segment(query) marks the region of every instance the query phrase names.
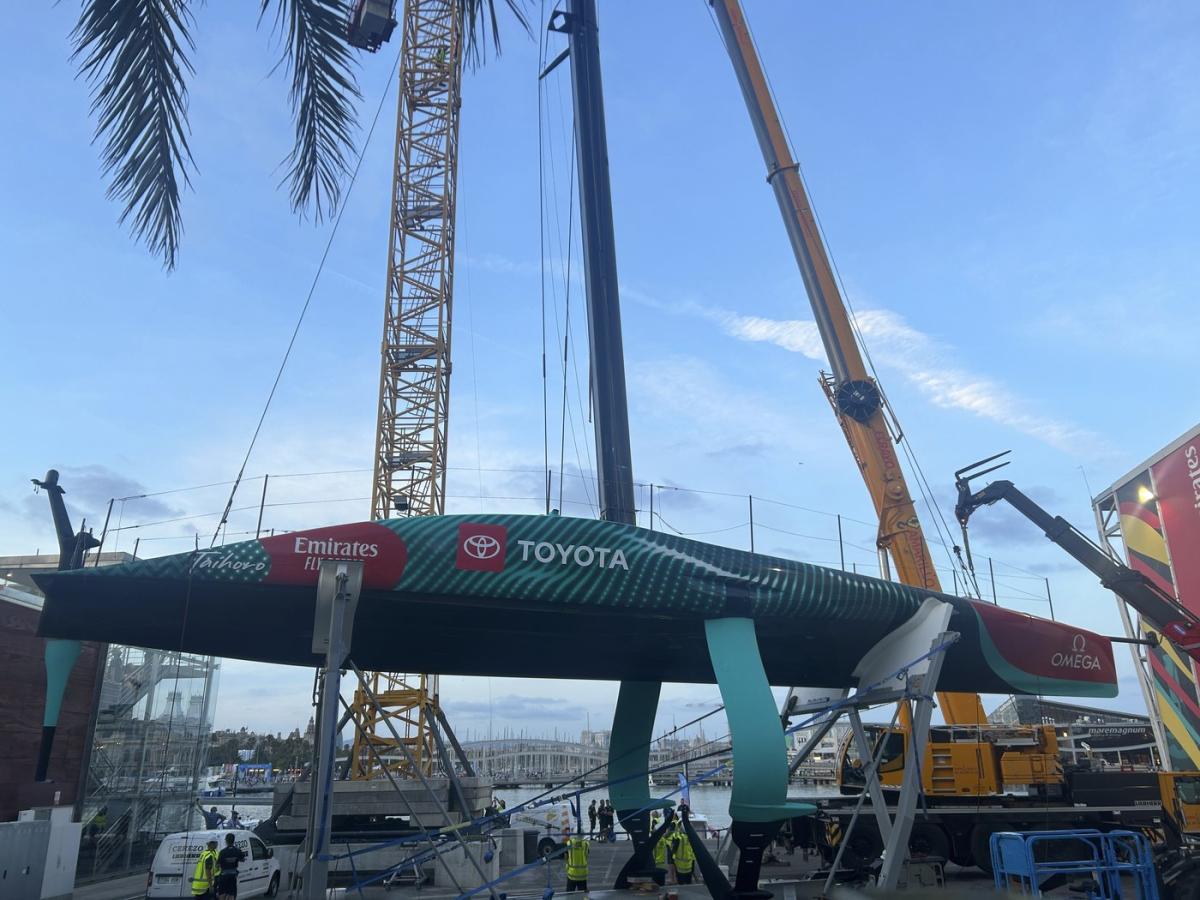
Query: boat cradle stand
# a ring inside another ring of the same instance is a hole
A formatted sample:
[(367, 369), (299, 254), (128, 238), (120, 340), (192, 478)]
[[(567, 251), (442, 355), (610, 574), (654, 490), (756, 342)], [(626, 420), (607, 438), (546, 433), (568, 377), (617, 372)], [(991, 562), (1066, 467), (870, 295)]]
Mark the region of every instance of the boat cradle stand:
[[(946, 652), (960, 635), (947, 629), (951, 614), (950, 604), (929, 597), (911, 618), (868, 651), (853, 670), (859, 686), (854, 692), (794, 687), (785, 705), (785, 718), (796, 715), (825, 713), (789, 767), (789, 775), (802, 765), (843, 714), (847, 717), (859, 759), (864, 760), (864, 793), (843, 836), (825, 884), (825, 894), (831, 887), (850, 835), (866, 800), (870, 806), (884, 844), (883, 863), (876, 883), (880, 890), (894, 890), (908, 857), (908, 845), (921, 788), (921, 763), (927, 743), (937, 682)], [(896, 801), (894, 814), (890, 814), (878, 773), (885, 741), (872, 748), (860, 717), (862, 709), (889, 703), (911, 704), (902, 786)]]

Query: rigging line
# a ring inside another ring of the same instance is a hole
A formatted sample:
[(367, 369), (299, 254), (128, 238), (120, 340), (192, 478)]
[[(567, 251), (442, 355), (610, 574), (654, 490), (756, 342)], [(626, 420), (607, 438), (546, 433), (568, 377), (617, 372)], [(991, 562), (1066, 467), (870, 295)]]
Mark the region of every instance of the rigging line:
[(116, 552), (119, 546), (121, 526), (123, 521), (123, 515), (125, 508), (125, 500), (122, 498), (120, 509), (119, 509), (115, 540), (113, 548), (113, 552)]
[[(955, 559), (951, 546), (953, 542), (949, 528), (934, 498), (933, 491), (924, 475), (911, 444), (905, 435), (905, 441), (897, 441), (917, 478), (917, 485), (926, 509), (930, 513), (928, 521), (932, 521), (938, 542), (944, 551), (952, 569), (956, 569), (959, 564)], [(893, 419), (897, 418), (892, 410)]]
[(1015, 571), (1024, 574), (1016, 575), (996, 576), (999, 577), (1008, 577), (1010, 578), (1017, 577), (1029, 579), (1043, 580), (1045, 576), (1040, 575), (1032, 571), (1010, 563), (1004, 562), (1000, 560), (994, 560), (998, 565), (1002, 565)]
[(660, 512), (656, 510), (653, 515), (666, 527), (680, 536), (688, 537), (692, 536), (722, 533), (736, 530), (747, 527), (749, 523), (747, 520), (731, 526), (703, 531), (685, 532), (678, 529), (666, 520), (665, 520)]
[[(468, 319), (468, 343), (471, 361), (472, 391), (476, 453), (476, 469), (480, 499), (480, 513), (484, 513), (482, 495), (484, 491), (480, 433), (478, 376), (473, 311), (474, 307), (471, 286), (471, 266), (464, 267), (463, 278)], [(466, 257), (470, 260), (469, 216), (464, 212), (462, 198), (470, 194), (462, 188), (465, 179), (461, 175), (463, 167), (459, 166), (456, 189), (458, 210), (456, 214), (456, 223), (460, 223)], [(443, 466), (442, 481), (445, 485), (445, 467)]]
[[(918, 478), (918, 482), (922, 487), (923, 496), (928, 493), (925, 499), (926, 505), (933, 514), (932, 519), (940, 541), (950, 561), (952, 570), (960, 571), (966, 576), (967, 570), (965, 562), (956, 558), (950, 547), (955, 545), (952, 531), (939, 505), (934, 498), (933, 491), (929, 484), (911, 441), (905, 432), (905, 440), (901, 442), (904, 453)], [(895, 412), (891, 410), (893, 418), (898, 422)]]
[[(568, 398), (568, 368), (571, 344), (571, 266), (572, 262), (575, 189), (575, 168), (571, 167), (568, 197), (568, 215), (567, 256), (564, 281), (564, 305), (565, 309), (562, 375), (562, 410), (561, 419), (563, 426), (560, 435), (560, 454), (559, 509), (562, 507), (564, 480), (562, 476), (565, 453), (565, 429)], [(572, 143), (572, 155), (575, 151), (574, 137)], [(572, 435), (574, 443), (574, 430), (572, 426)]]
[(400, 51), (398, 50), (388, 79), (348, 183), (316, 271), (265, 403), (234, 482), (224, 511), (211, 540), (210, 547), (214, 546), (221, 529), (227, 522), (237, 491), (292, 352), (298, 335), (312, 300), (357, 179), (365, 155), (396, 76), (400, 60)]
[[(576, 158), (577, 136), (572, 113), (571, 120), (571, 140), (568, 161), (571, 188), (569, 194), (569, 221), (567, 249), (563, 251), (561, 220), (557, 220), (559, 244), (559, 263), (566, 261), (566, 270), (565, 304), (569, 313), (570, 295), (570, 270), (574, 246), (573, 229), (575, 177), (577, 169)], [(587, 459), (587, 470), (594, 470), (594, 465), (590, 443), (584, 439), (584, 453), (580, 454), (578, 437), (575, 431), (573, 416), (568, 419), (571, 428), (573, 446), (579, 471), (585, 471), (583, 459)], [(584, 408), (578, 370), (578, 351), (574, 356), (577, 401), (579, 405), (580, 426), (586, 433), (586, 423), (591, 420)], [(556, 94), (559, 110), (559, 121), (562, 132), (566, 132), (568, 118), (563, 98), (562, 79), (555, 79)], [(554, 157), (552, 152), (550, 157), (552, 177), (557, 184), (557, 175), (554, 166)], [(589, 487), (585, 481), (584, 487), (586, 496), (591, 499)], [(557, 191), (554, 198), (557, 210)], [(595, 512), (599, 512), (597, 498)], [(567, 375), (564, 370), (564, 382)]]
[[(768, 531), (784, 534), (795, 537), (832, 543), (839, 543), (838, 539), (806, 534), (771, 526), (756, 520), (755, 525)], [(848, 546), (856, 546), (844, 541), (841, 542)]]
[[(938, 526), (937, 519), (945, 527), (947, 536), (952, 533), (918, 462), (897, 415), (881, 384), (869, 347), (857, 322), (857, 316), (818, 211), (818, 206), (801, 169), (797, 164), (796, 173), (810, 199), (810, 207), (817, 230), (824, 244), (829, 261), (849, 314), (848, 318), (856, 339), (862, 350), (868, 366), (883, 397), (886, 407), (897, 427), (901, 439), (897, 439), (896, 443), (904, 445), (905, 452), (918, 476), (918, 484), (927, 505), (935, 514), (934, 525), (953, 569), (962, 565), (956, 560)], [(766, 85), (776, 109), (780, 108), (778, 97), (766, 66), (762, 65)], [(795, 160), (795, 145), (787, 125), (786, 117), (780, 115), (779, 120), (793, 158)], [(760, 60), (762, 56), (752, 30), (747, 23), (748, 35)]]
[[(544, 86), (541, 74), (544, 64), (547, 28), (543, 27), (539, 34), (538, 66), (536, 74), (538, 109), (538, 157), (539, 183), (538, 192), (539, 214), (540, 281), (542, 410), (543, 416), (543, 455), (544, 459), (542, 476), (545, 480), (545, 512), (549, 515), (551, 495), (549, 453), (548, 384), (546, 310), (546, 258), (544, 172)], [(540, 23), (546, 23), (545, 0), (541, 0), (539, 18)]]
[[(575, 176), (575, 166), (570, 164), (569, 223), (569, 234), (566, 253), (564, 251), (557, 188), (558, 183), (552, 130), (547, 128), (546, 135), (549, 151), (547, 155), (552, 191), (552, 201), (555, 214), (555, 232), (558, 242), (558, 263), (567, 262), (565, 314), (569, 319), (570, 297), (570, 263), (573, 256), (573, 235)], [(565, 431), (569, 425), (578, 468), (580, 472), (590, 470), (593, 466), (590, 448), (585, 440), (585, 452), (580, 454), (578, 437), (570, 408), (566, 401), (567, 391), (567, 367), (564, 362), (563, 371), (564, 415), (561, 420), (560, 453), (560, 495), (561, 499), (565, 464)], [(556, 279), (551, 278), (551, 298), (555, 308), (555, 328), (557, 340), (566, 341), (558, 314), (558, 296)], [(562, 97), (561, 80), (555, 79), (559, 109), (560, 129), (566, 131), (566, 115)], [(583, 410), (576, 360), (576, 390), (580, 400), (580, 425), (588, 418)], [(584, 480), (584, 492), (594, 513), (599, 509), (593, 504), (589, 483)], [(572, 128), (571, 157), (575, 154), (575, 134)], [(585, 454), (589, 462), (586, 470), (583, 461)]]
[[(141, 493), (118, 498), (115, 498), (116, 501), (139, 500), (165, 495), (233, 484), (233, 481), (222, 481), (213, 483), (165, 490)], [(249, 480), (254, 480), (263, 476), (256, 476)]]
[[(269, 474), (272, 479), (326, 476), (348, 474), (360, 474), (369, 473), (374, 470), (370, 468), (358, 468), (356, 469), (349, 469), (299, 473)], [(265, 476), (255, 476), (245, 480), (256, 480)]]
[[(962, 567), (965, 574), (965, 567), (950, 550), (951, 533), (939, 506), (933, 498), (933, 493), (908, 441), (896, 441), (903, 444), (903, 451), (918, 475), (918, 487), (926, 505), (934, 514), (932, 518), (938, 538), (953, 570)], [(882, 394), (883, 390), (868, 347), (858, 326), (853, 307), (817, 211), (815, 202), (809, 202), (818, 231), (825, 244), (827, 254), (848, 310), (851, 327)], [(762, 56), (752, 31), (747, 24), (747, 30), (756, 54), (759, 58), (769, 92), (776, 109), (780, 108), (776, 92), (765, 67), (761, 62)], [(778, 116), (779, 120), (793, 158), (795, 158), (794, 144), (784, 116)], [(725, 40), (709, 4), (704, 3), (721, 43), (725, 46)], [(885, 403), (902, 436), (904, 433), (894, 409), (884, 394)], [(795, 170), (811, 200), (812, 195), (801, 168), (798, 164)]]
[[(557, 170), (555, 164), (553, 133), (547, 124), (545, 135), (547, 148), (539, 175), (542, 183), (549, 174), (551, 190), (551, 208), (554, 214), (554, 235), (557, 239), (558, 253), (556, 258), (560, 263), (563, 257), (561, 220), (559, 207)], [(555, 343), (556, 348), (563, 340), (562, 323), (559, 314), (557, 279), (552, 273), (549, 280), (552, 304), (554, 309)], [(542, 268), (544, 272), (546, 265), (546, 248), (543, 248)], [(565, 434), (566, 422), (563, 418), (560, 428)], [(561, 484), (563, 466), (560, 461), (559, 475)], [(549, 104), (549, 98), (539, 93), (539, 97)], [(539, 80), (539, 88), (544, 87), (544, 80)], [(548, 210), (542, 213), (548, 218)], [(558, 88), (557, 79), (555, 83)]]

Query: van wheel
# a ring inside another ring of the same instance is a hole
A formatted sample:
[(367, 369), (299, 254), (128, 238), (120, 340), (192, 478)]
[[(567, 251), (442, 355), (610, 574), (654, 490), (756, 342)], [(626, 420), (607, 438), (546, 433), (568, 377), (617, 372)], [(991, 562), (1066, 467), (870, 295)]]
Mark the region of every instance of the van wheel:
[(537, 847), (538, 855), (543, 858), (550, 856), (557, 850), (559, 845), (552, 838), (546, 837), (540, 840)]
[(265, 895), (266, 897), (273, 898), (277, 896), (280, 884), (280, 873), (275, 873), (272, 877)]

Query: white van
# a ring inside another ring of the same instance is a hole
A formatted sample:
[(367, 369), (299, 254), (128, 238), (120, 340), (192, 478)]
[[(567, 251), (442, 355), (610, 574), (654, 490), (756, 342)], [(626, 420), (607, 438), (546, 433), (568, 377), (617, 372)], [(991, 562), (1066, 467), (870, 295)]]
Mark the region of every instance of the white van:
[(226, 846), (226, 835), (235, 835), (235, 845), (245, 853), (245, 860), (239, 865), (238, 882), (238, 898), (261, 896), (276, 897), (280, 883), (280, 864), (274, 857), (273, 850), (265, 845), (261, 839), (249, 830), (205, 830), (175, 833), (164, 838), (156, 853), (148, 875), (145, 898), (192, 898), (191, 882), (199, 856), (211, 839), (218, 842), (218, 852)]

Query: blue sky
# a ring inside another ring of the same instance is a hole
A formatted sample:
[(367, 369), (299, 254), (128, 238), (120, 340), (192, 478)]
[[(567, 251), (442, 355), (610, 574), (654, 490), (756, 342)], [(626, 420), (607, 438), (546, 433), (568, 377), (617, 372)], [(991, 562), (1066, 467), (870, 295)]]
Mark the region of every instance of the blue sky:
[[(954, 468), (1002, 449), (1014, 450), (1013, 480), (1089, 532), (1088, 480), (1097, 491), (1195, 423), (1191, 289), (1198, 281), (1200, 11), (1188, 3), (835, 5), (747, 2), (747, 12), (824, 227), (880, 376), (936, 495), (948, 500)], [(0, 102), (12, 127), (0, 150), (4, 349), (0, 362), (7, 440), (0, 444), (0, 553), (27, 553), (53, 544), (44, 498), (31, 496), (28, 478), (61, 468), (74, 510), (97, 525), (108, 498), (228, 481), (235, 474), (329, 232), (292, 216), (279, 183), (290, 136), (284, 79), (270, 74), (275, 46), (249, 5), (211, 4), (199, 9), (191, 95), (192, 148), (198, 165), (178, 270), (169, 275), (116, 225), (90, 141), (87, 92), (67, 61), (74, 4), (20, 8), (0, 39)], [(635, 466), (640, 481), (672, 486), (656, 493), (656, 509), (674, 529), (747, 547), (745, 494), (756, 495), (756, 549), (825, 563), (837, 561), (835, 513), (845, 515), (851, 562), (871, 566), (871, 506), (815, 377), (822, 364), (805, 298), (729, 63), (702, 2), (602, 3), (601, 33)], [(463, 102), (449, 508), (538, 511), (542, 449), (537, 43), (508, 27), (503, 57), (467, 77)], [(297, 529), (367, 516), (395, 105), (391, 94), (248, 473), (342, 473), (271, 481), (266, 527)], [(1042, 576), (1050, 577), (1058, 616), (1110, 633), (1119, 628), (1111, 598), (1033, 530), (999, 509), (977, 516), (976, 553), (994, 556), (1004, 603), (1044, 614)], [(462, 731), (486, 732), (488, 720), (540, 732), (601, 726), (610, 715), (616, 685), (445, 678), (443, 694)], [(544, 82), (543, 106), (550, 355), (563, 317), (569, 178), (569, 90), (565, 67)], [(207, 538), (224, 503), (227, 486), (119, 503), (120, 548), (153, 554), (186, 550), (197, 529)], [(228, 662), (223, 675), (219, 722), (288, 729), (307, 720), (308, 674)], [(566, 514), (591, 515), (584, 487), (592, 438), (579, 412), (587, 400), (584, 356), (567, 370)], [(399, 43), (361, 61), (364, 124), (378, 105)], [(662, 721), (687, 719), (718, 696), (714, 686), (670, 687)], [(562, 375), (551, 362), (551, 465), (558, 469)], [(585, 351), (579, 283), (570, 290), (576, 350)], [(1119, 706), (1142, 705), (1127, 665)], [(256, 504), (259, 480), (242, 487), (236, 506)], [(234, 517), (230, 531), (254, 528), (254, 510)]]

